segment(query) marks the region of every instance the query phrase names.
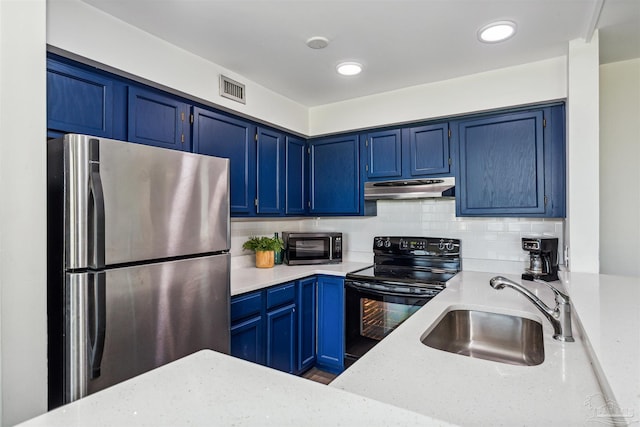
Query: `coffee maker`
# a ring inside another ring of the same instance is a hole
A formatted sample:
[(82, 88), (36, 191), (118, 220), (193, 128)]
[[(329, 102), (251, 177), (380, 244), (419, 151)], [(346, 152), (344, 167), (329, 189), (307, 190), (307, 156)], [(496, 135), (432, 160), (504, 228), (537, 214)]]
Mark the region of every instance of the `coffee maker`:
[(539, 279), (548, 282), (558, 280), (558, 238), (537, 238), (522, 238), (522, 248), (529, 253), (529, 264), (522, 276), (522, 280), (530, 280)]

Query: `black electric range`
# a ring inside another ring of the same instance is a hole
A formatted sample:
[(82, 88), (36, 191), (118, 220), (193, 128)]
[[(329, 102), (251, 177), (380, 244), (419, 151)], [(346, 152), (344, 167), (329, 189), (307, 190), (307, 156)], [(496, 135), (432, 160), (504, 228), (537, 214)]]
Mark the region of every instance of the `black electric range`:
[(345, 366), (349, 366), (446, 287), (446, 282), (461, 270), (461, 243), (459, 239), (403, 236), (377, 236), (373, 240), (374, 265), (345, 275)]

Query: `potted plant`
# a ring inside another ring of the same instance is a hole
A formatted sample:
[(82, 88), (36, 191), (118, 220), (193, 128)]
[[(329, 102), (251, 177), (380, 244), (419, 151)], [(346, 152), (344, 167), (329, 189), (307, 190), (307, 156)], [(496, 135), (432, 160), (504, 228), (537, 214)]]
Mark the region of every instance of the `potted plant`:
[(284, 246), (283, 242), (279, 237), (251, 236), (243, 245), (243, 249), (255, 251), (256, 255), (256, 267), (261, 268), (270, 268), (274, 266), (274, 251), (282, 250)]

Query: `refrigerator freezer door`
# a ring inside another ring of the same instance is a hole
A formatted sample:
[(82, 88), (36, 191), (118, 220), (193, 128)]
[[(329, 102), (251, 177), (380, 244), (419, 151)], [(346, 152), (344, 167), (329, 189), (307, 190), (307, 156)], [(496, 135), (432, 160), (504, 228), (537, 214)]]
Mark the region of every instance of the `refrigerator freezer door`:
[(230, 254), (217, 255), (167, 262), (111, 269), (95, 273), (67, 273), (65, 286), (66, 324), (64, 351), (65, 369), (64, 402), (70, 402), (202, 349), (211, 349), (228, 354), (230, 345), (229, 324), (229, 296)]
[(105, 266), (229, 250), (230, 245), (229, 228), (229, 160), (130, 143), (81, 135), (71, 134), (49, 144), (63, 144), (64, 159), (65, 247), (65, 269), (98, 268)]

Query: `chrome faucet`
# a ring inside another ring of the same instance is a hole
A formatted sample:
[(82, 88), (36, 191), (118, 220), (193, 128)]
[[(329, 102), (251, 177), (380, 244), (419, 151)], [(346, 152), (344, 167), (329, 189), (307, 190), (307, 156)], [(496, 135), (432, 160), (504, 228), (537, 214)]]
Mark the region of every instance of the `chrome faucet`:
[(505, 287), (510, 287), (524, 295), (528, 299), (540, 310), (551, 323), (554, 329), (553, 339), (565, 342), (575, 342), (572, 335), (571, 318), (571, 308), (569, 296), (561, 292), (551, 285), (543, 281), (536, 280), (537, 283), (541, 283), (549, 286), (554, 293), (556, 305), (554, 309), (549, 308), (546, 304), (525, 287), (513, 281), (501, 276), (497, 276), (490, 279), (490, 284), (494, 289), (499, 290)]

